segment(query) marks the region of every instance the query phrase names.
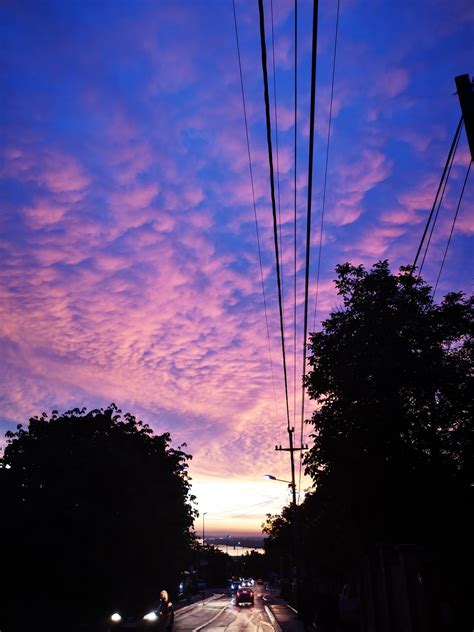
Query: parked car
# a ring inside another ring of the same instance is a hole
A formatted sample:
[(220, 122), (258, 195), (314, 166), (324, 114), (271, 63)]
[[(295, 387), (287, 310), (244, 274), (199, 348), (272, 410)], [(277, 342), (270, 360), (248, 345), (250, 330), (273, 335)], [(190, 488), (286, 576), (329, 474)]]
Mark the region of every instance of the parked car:
[(254, 593), (250, 588), (246, 587), (240, 587), (237, 591), (235, 595), (235, 605), (240, 606), (254, 606)]

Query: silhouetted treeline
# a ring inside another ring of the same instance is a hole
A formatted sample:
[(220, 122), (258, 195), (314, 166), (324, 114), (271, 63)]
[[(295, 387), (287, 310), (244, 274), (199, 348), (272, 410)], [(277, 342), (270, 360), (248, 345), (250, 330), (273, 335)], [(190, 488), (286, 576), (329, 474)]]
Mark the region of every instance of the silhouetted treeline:
[(27, 429), (18, 426), (16, 432), (9, 432), (0, 474), (3, 519), (1, 528), (2, 620), (1, 631), (33, 629), (71, 629), (79, 621), (98, 621), (123, 604), (157, 603), (160, 589), (166, 588), (173, 592), (181, 571), (189, 561), (192, 537), (190, 532), (195, 514), (187, 470), (190, 456), (181, 450), (170, 447), (170, 434), (155, 435), (150, 428), (130, 414), (123, 414), (112, 404), (108, 409), (89, 411), (75, 409), (61, 415), (55, 412), (30, 419)]
[[(318, 403), (310, 423), (312, 444), (305, 458), (306, 470), (316, 486), (299, 508), (300, 564), (315, 593), (337, 596), (347, 584), (360, 602), (359, 629), (408, 630), (471, 630), (474, 616), (472, 574), (473, 545), (474, 449), (472, 354), (473, 301), (456, 292), (447, 295), (439, 305), (434, 304), (429, 287), (406, 267), (397, 275), (391, 275), (387, 262), (379, 262), (370, 271), (347, 264), (338, 266), (336, 284), (342, 303), (310, 338), (310, 370), (306, 382), (309, 396)], [(266, 549), (290, 576), (294, 559), (286, 553), (292, 550), (292, 511), (287, 507), (280, 516), (268, 516)]]

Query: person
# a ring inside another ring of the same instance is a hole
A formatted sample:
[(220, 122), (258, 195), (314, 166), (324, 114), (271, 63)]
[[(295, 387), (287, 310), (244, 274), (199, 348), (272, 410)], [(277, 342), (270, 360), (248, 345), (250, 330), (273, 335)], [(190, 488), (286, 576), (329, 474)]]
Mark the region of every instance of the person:
[(359, 606), (358, 600), (353, 593), (351, 586), (349, 584), (345, 584), (339, 598), (339, 628), (340, 632), (355, 632), (360, 629)]
[(169, 598), (168, 592), (166, 590), (162, 590), (160, 594), (159, 615), (160, 613), (160, 629), (164, 632), (171, 632), (173, 628), (174, 620), (174, 610), (173, 605)]

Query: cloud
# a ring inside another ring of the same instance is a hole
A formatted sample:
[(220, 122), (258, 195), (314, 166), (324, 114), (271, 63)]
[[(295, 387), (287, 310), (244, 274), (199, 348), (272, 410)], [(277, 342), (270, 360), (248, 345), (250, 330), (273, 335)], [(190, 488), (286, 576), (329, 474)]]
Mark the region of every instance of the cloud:
[(372, 262), (386, 257), (388, 251), (392, 244), (400, 237), (405, 234), (405, 228), (385, 226), (375, 226), (366, 231), (366, 234), (353, 245), (354, 251), (364, 256), (367, 260)]
[[(235, 479), (249, 481), (270, 462), (285, 479), (288, 461), (273, 448), (287, 439), (271, 206), (256, 5), (238, 1), (237, 6), (269, 335), (266, 327), (231, 4), (204, 5), (143, 2), (130, 13), (122, 4), (111, 12), (99, 2), (92, 21), (87, 6), (72, 13), (59, 4), (46, 16), (39, 11), (31, 18), (12, 5), (5, 13), (9, 64), (2, 86), (6, 95), (4, 158), (0, 164), (2, 219), (0, 286), (0, 351), (8, 369), (3, 387), (5, 423), (15, 423), (45, 409), (107, 405), (111, 400), (141, 416), (158, 431), (170, 430), (176, 442), (187, 441), (193, 456), (193, 472), (198, 480)], [(409, 9), (434, 26), (423, 38), (414, 23), (390, 20), (397, 8), (383, 0), (364, 13), (355, 3), (344, 3), (341, 15), (320, 282), (316, 326), (338, 304), (333, 283), (335, 265), (346, 260), (368, 263), (386, 255), (397, 264), (412, 260), (422, 224), (431, 205), (442, 165), (452, 104), (451, 94), (435, 100), (427, 79), (420, 78), (420, 70), (458, 62), (447, 34), (467, 43), (461, 12), (437, 2), (430, 12), (419, 2)], [(293, 78), (292, 1), (274, 3), (279, 129), (279, 161), (284, 310), (291, 409), (294, 377), (293, 230)], [(306, 88), (310, 75), (309, 3), (301, 5), (299, 74), (296, 289), (297, 331), (296, 381), (301, 373), (301, 360), (309, 102)], [(314, 300), (332, 62), (332, 37), (325, 37), (319, 50), (310, 306)], [(460, 144), (443, 214), (433, 237), (433, 253), (438, 259), (446, 241), (464, 172), (465, 146)], [(456, 227), (457, 248), (450, 260), (453, 286), (469, 287), (466, 268), (456, 253), (468, 251), (473, 228), (469, 213), (473, 195), (469, 188)], [(333, 26), (334, 12), (323, 18)]]
[(33, 181), (49, 192), (66, 196), (83, 192), (91, 182), (90, 178), (85, 172), (77, 159), (56, 148), (44, 150), (38, 153), (31, 147), (25, 148), (11, 146), (6, 148), (6, 159), (4, 167), (0, 173), (2, 178), (17, 178), (23, 181)]
[(381, 151), (367, 149), (362, 152), (359, 160), (355, 163), (339, 163), (332, 168), (333, 174), (331, 178), (333, 185), (337, 186), (337, 197), (333, 192), (328, 207), (327, 221), (336, 225), (341, 226), (353, 223), (360, 217), (363, 211), (363, 202), (366, 195), (389, 176), (392, 168), (392, 163)]
[(70, 207), (66, 205), (57, 203), (53, 200), (47, 199), (37, 199), (32, 206), (23, 209), (23, 214), (28, 224), (34, 229), (39, 229), (52, 226), (63, 220)]

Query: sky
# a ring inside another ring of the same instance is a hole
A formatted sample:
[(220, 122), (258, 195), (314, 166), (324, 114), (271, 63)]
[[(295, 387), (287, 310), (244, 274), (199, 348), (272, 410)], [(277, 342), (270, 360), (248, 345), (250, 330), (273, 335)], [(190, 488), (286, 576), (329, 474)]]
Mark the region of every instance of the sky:
[[(204, 511), (207, 533), (258, 534), (267, 513), (277, 513), (289, 499), (287, 484), (261, 478), (267, 472), (287, 481), (290, 475), (288, 453), (273, 448), (287, 442), (257, 1), (235, 0), (270, 338), (267, 337), (231, 0), (8, 0), (0, 4), (0, 363), (0, 435), (43, 411), (106, 407), (111, 401), (149, 423), (156, 432), (170, 431), (175, 446), (185, 442), (193, 458), (190, 470), (201, 516), (195, 526), (200, 534)], [(341, 0), (317, 312), (314, 305), (328, 129), (337, 2), (319, 2), (314, 190), (309, 319), (311, 331), (340, 304), (333, 285), (335, 265), (347, 261), (368, 266), (387, 257), (394, 271), (413, 260), (460, 115), (453, 77), (474, 71), (474, 4), (469, 0), (414, 0), (400, 4), (387, 0)], [(270, 1), (265, 2), (274, 149), (277, 117), (283, 291), (291, 421), (299, 432), (303, 338), (304, 268), (309, 123), (312, 2), (300, 0), (298, 7), (296, 349), (294, 345), (294, 89), (293, 0), (273, 0), (273, 40)], [(474, 179), (467, 184), (436, 298), (450, 290), (472, 291)], [(469, 159), (468, 145), (463, 131), (422, 274), (431, 285), (437, 277)], [(309, 426), (303, 440), (311, 442)], [(312, 482), (303, 478), (302, 490)]]

